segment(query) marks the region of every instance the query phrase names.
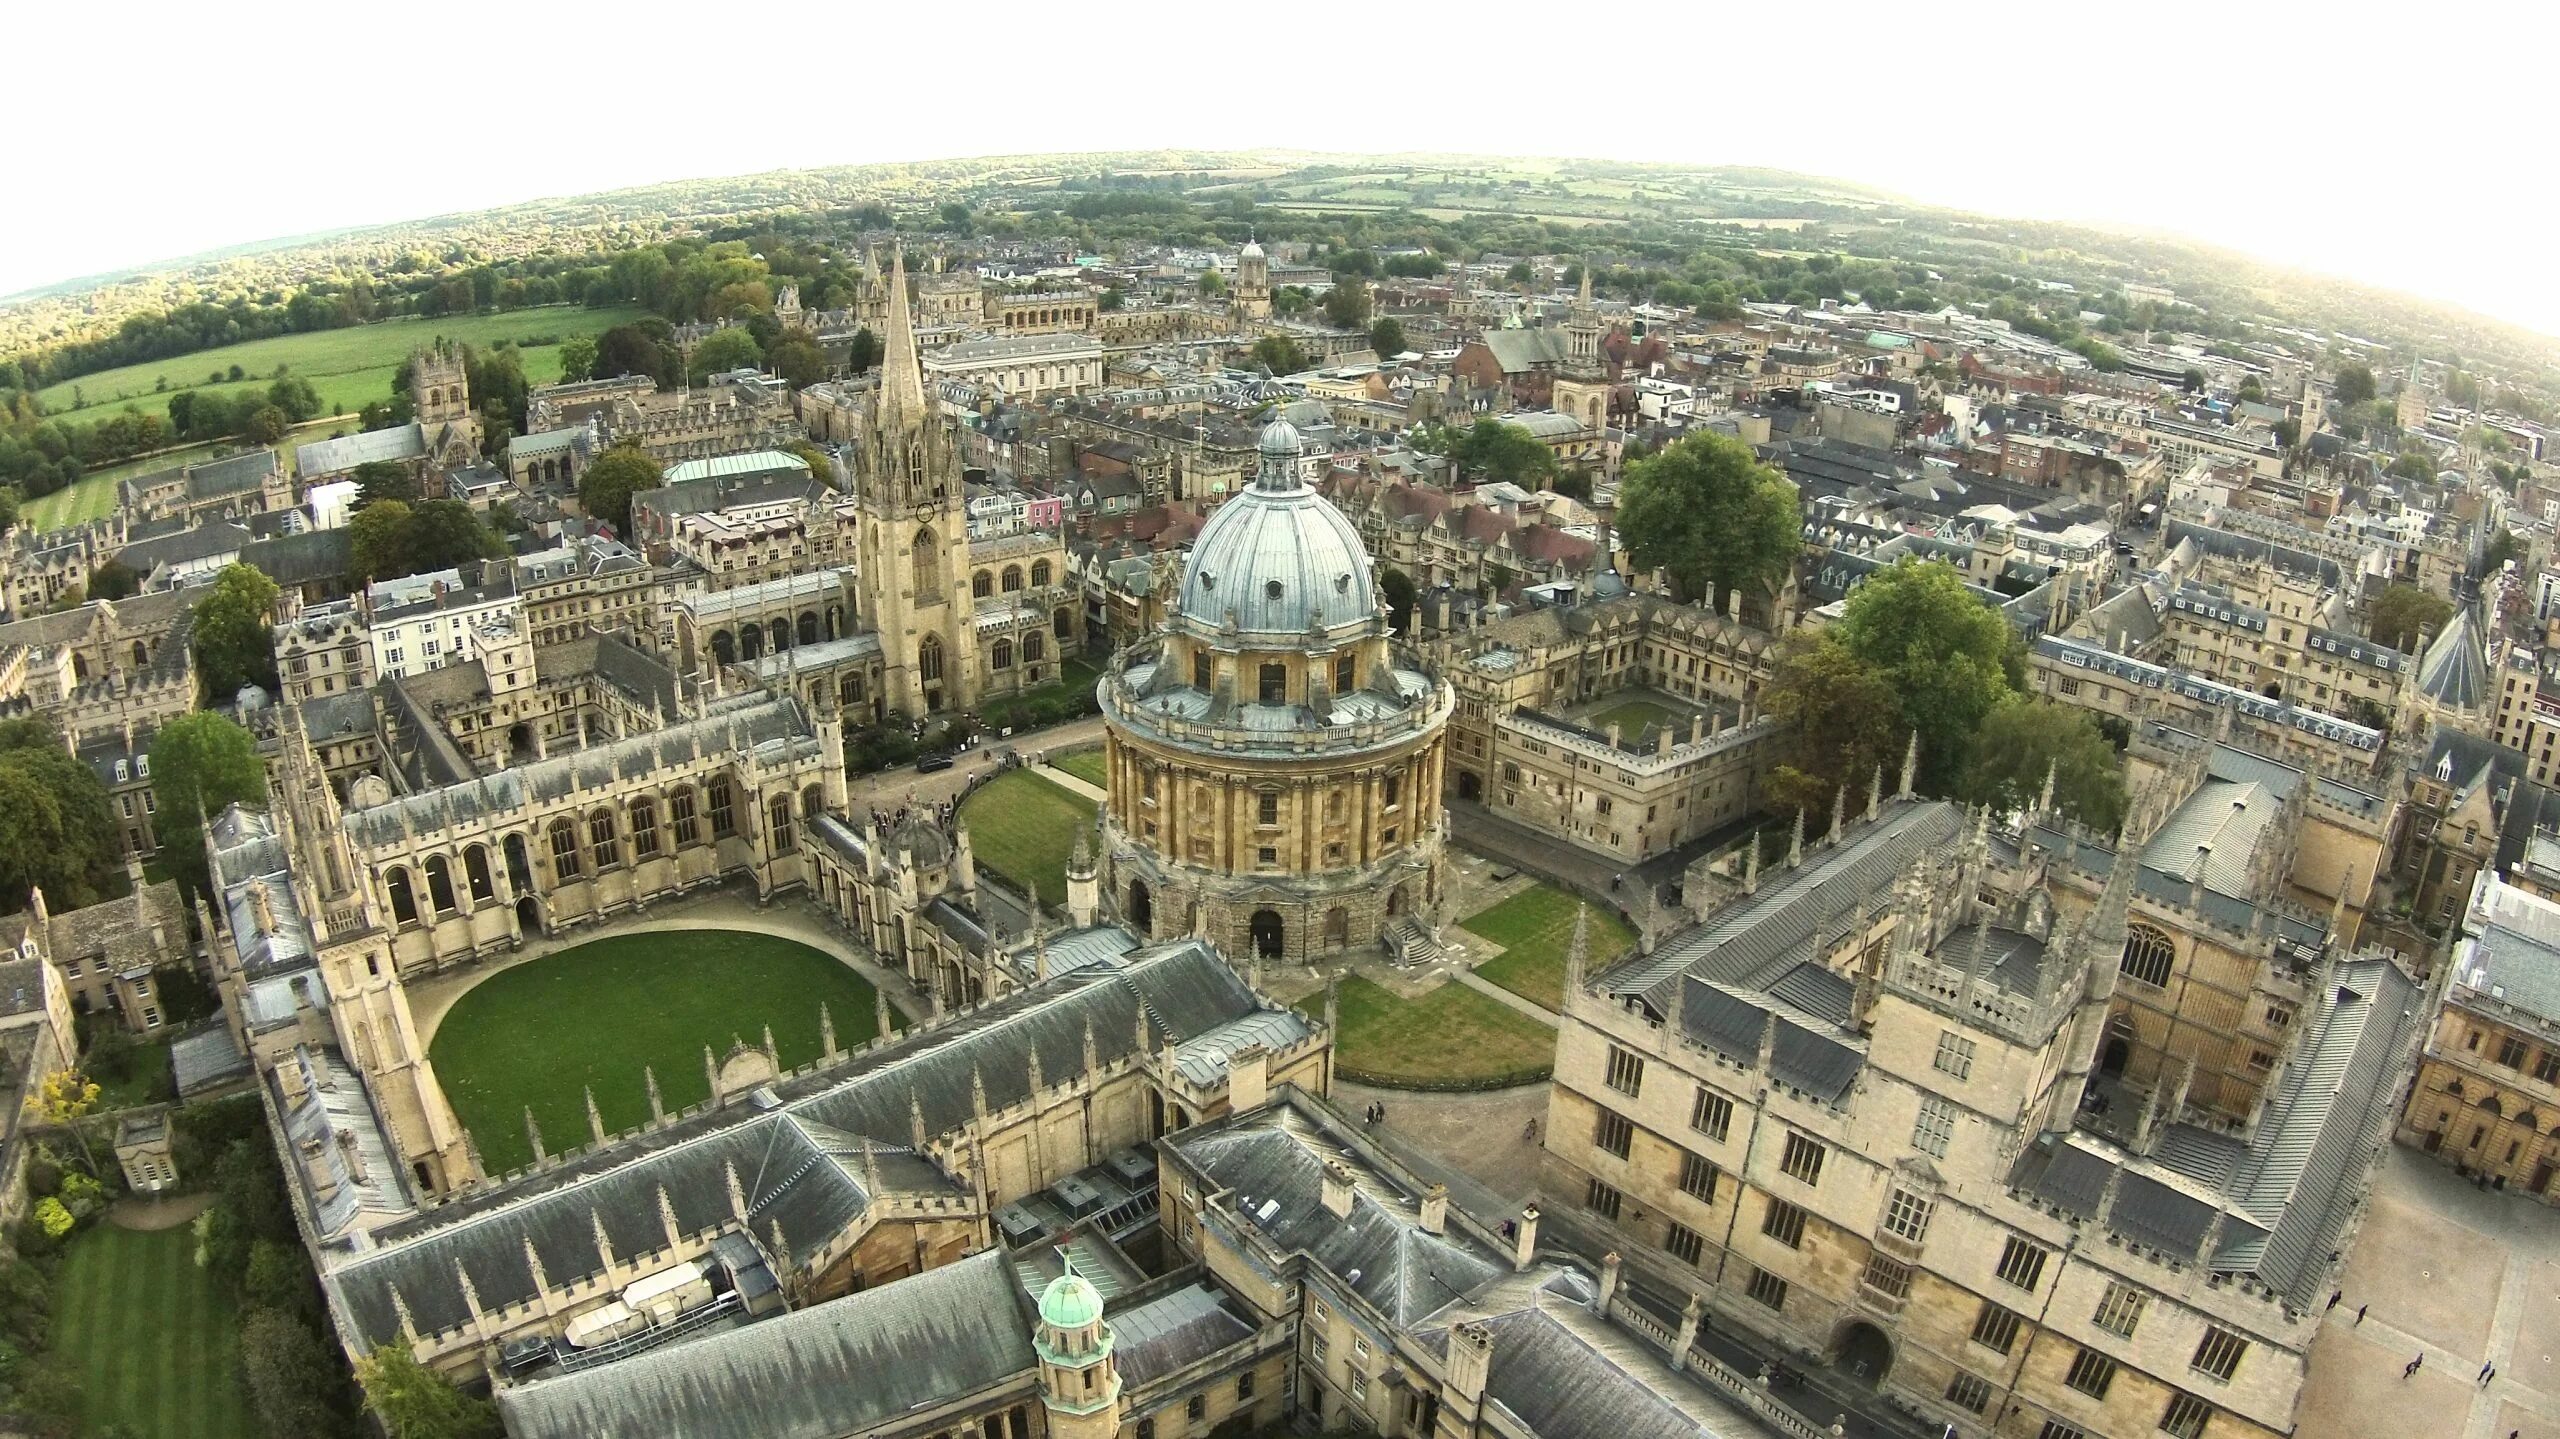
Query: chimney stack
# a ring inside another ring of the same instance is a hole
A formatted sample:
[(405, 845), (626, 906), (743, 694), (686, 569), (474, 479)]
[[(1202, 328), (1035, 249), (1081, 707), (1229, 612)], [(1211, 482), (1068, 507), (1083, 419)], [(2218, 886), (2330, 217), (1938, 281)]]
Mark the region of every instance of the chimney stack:
[(1339, 1160), (1328, 1160), (1324, 1166), (1322, 1186), (1322, 1206), (1337, 1219), (1349, 1219), (1353, 1206), (1354, 1182), (1351, 1170)]
[(1434, 1183), (1425, 1193), (1420, 1206), (1419, 1226), (1424, 1233), (1436, 1236), (1444, 1234), (1448, 1204), (1448, 1190), (1444, 1184)]

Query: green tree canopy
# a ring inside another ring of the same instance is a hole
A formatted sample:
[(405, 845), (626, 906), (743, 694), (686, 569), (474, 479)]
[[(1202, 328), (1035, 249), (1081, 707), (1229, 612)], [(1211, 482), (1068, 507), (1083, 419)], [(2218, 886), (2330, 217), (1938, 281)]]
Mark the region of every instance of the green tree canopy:
[(2093, 830), (2112, 834), (2123, 822), (2127, 799), (2119, 757), (2088, 712), (2021, 695), (2012, 695), (1993, 708), (1974, 737), (1971, 759), (1958, 790), (1968, 802), (1989, 804), (2002, 811), (2017, 811), (2034, 803), (2051, 774), (2057, 808)]
[(1524, 428), (1491, 417), (1481, 419), (1456, 438), (1450, 457), (1461, 473), (1489, 483), (1510, 483), (1532, 491), (1546, 487), (1557, 471), (1553, 451)]
[(1312, 367), (1312, 361), (1294, 339), (1284, 335), (1266, 335), (1255, 342), (1250, 352), (1253, 360), (1277, 376), (1297, 373)]
[(1400, 321), (1392, 317), (1380, 317), (1371, 326), (1371, 348), (1382, 360), (1391, 359), (1408, 348), (1406, 333)]
[(1969, 589), (1957, 571), (1941, 561), (1906, 561), (1868, 576), (1851, 594), (1833, 632), (1845, 652), (1883, 677), (1897, 698), (1903, 725), (1919, 735), (1922, 782), (1934, 793), (1945, 793), (1961, 773), (1971, 751), (1971, 739), (1987, 716), (2023, 680), (2023, 647), (2004, 616)]
[(195, 711), (163, 725), (152, 741), (150, 756), (161, 854), (170, 871), (199, 893), (209, 894), (203, 839), (205, 819), (234, 803), (257, 807), (267, 804), (264, 764), (251, 734), (227, 717), (211, 711)]
[(30, 718), (0, 724), (0, 913), (14, 913), (26, 906), (31, 889), (42, 888), (50, 908), (61, 911), (84, 906), (104, 897), (119, 851), (107, 792), (94, 771), (66, 750), (49, 720)]
[(1796, 487), (1773, 469), (1760, 463), (1746, 443), (1718, 433), (1701, 431), (1627, 467), (1619, 493), (1615, 525), (1638, 569), (1663, 571), (1682, 597), (1717, 602), (1737, 586), (1747, 594), (1765, 594), (1785, 579), (1803, 543)]
[(2353, 406), (2374, 399), (2377, 393), (2375, 378), (2368, 367), (2360, 363), (2351, 363), (2339, 367), (2334, 380), (2335, 399), (2342, 406)]
[(467, 502), (449, 499), (423, 501), (413, 506), (405, 532), (414, 573), (466, 566), (476, 561), (500, 557), (506, 551), (492, 530)]
[(355, 512), (348, 522), (352, 577), (367, 584), (416, 572), (407, 567), (405, 540), (412, 509), (406, 501), (387, 499), (367, 505)]
[(130, 568), (112, 558), (101, 563), (91, 571), (85, 585), (85, 597), (90, 600), (127, 598), (138, 590), (140, 579)]
[(376, 460), (360, 463), (349, 476), (358, 486), (356, 510), (386, 500), (408, 503), (417, 500), (419, 491), (414, 471), (408, 466), (397, 462)]
[(504, 1432), (495, 1407), (488, 1401), (464, 1394), (438, 1372), (418, 1362), (407, 1343), (380, 1345), (355, 1364), (366, 1407), (382, 1424), (392, 1439), (495, 1439)]
[(279, 591), (273, 581), (252, 566), (236, 563), (226, 567), (193, 607), (192, 642), (204, 694), (209, 703), (227, 703), (243, 685), (258, 683), (273, 692), (276, 686), (272, 632)]
[(591, 336), (573, 336), (562, 341), (559, 347), (562, 382), (582, 381), (591, 377), (598, 351), (597, 341)]
[(1212, 265), (1202, 271), (1197, 282), (1198, 293), (1204, 297), (1214, 298), (1225, 293), (1227, 287), (1222, 273)]
[(1854, 790), (1883, 766), (1885, 786), (1894, 786), (1905, 743), (1897, 698), (1881, 675), (1846, 652), (1835, 636), (1798, 633), (1784, 642), (1762, 695), (1763, 711), (1781, 727), (1778, 757), (1766, 790), (1773, 807), (1823, 813), (1832, 804), (1835, 787), (1846, 784)]
[(752, 369), (762, 367), (763, 354), (752, 333), (744, 325), (731, 325), (710, 334), (697, 343), (690, 358), (691, 377), (698, 382), (711, 375), (742, 368)]
[(2414, 651), (2425, 637), (2439, 633), (2453, 616), (2453, 606), (2445, 599), (2406, 583), (2393, 583), (2374, 599), (2368, 613), (2368, 637), (2402, 651)]
[(618, 533), (628, 535), (631, 523), (631, 496), (663, 485), (663, 471), (657, 462), (634, 444), (616, 445), (592, 462), (578, 484), (580, 503), (590, 517), (614, 525)]
[(827, 377), (828, 364), (823, 350), (806, 335), (795, 332), (785, 336), (765, 355), (768, 366), (794, 388), (805, 388), (821, 381)]
[(1329, 323), (1340, 329), (1356, 329), (1367, 325), (1371, 317), (1372, 301), (1367, 284), (1355, 278), (1343, 277), (1329, 290), (1321, 303), (1322, 312)]

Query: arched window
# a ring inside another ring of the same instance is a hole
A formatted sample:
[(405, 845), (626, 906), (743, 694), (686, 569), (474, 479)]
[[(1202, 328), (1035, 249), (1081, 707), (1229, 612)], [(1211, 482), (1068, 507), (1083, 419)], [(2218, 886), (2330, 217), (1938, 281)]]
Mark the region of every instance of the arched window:
[(712, 780), (707, 787), (707, 797), (713, 838), (720, 839), (732, 837), (736, 833), (733, 790), (730, 781), (724, 776)]
[(990, 571), (980, 570), (974, 573), (972, 580), (972, 598), (989, 598), (993, 592), (993, 577)]
[(1072, 615), (1069, 607), (1061, 606), (1053, 614), (1053, 629), (1056, 636), (1062, 639), (1069, 638), (1072, 633)]
[(2121, 973), (2138, 981), (2156, 987), (2166, 987), (2175, 955), (2172, 942), (2165, 933), (2148, 925), (2136, 924), (2131, 927), (2120, 960)]
[(451, 914), (457, 910), (455, 891), (450, 878), (448, 863), (444, 856), (438, 855), (426, 859), (424, 867), (432, 909), (439, 914)]
[(857, 673), (843, 676), (839, 686), (839, 704), (845, 707), (852, 707), (861, 703), (865, 698), (865, 689), (863, 676)]
[(920, 643), (918, 649), (918, 667), (920, 678), (928, 682), (940, 680), (943, 673), (943, 648), (938, 636), (926, 635)]
[(820, 642), (820, 618), (814, 610), (801, 613), (798, 620), (798, 642), (803, 645), (813, 645)]
[(678, 847), (687, 847), (698, 843), (700, 838), (695, 805), (695, 796), (690, 787), (682, 787), (673, 791), (668, 799), (675, 840)]
[(713, 633), (710, 643), (713, 655), (719, 665), (726, 666), (736, 661), (736, 647), (734, 639), (730, 631), (723, 629)]
[(402, 867), (392, 867), (387, 874), (387, 886), (395, 924), (409, 924), (417, 921), (418, 913), (408, 871)]
[(991, 667), (996, 670), (1009, 670), (1013, 663), (1013, 648), (1010, 641), (999, 639), (991, 647)]
[(1045, 559), (1033, 562), (1030, 571), (1030, 584), (1035, 587), (1045, 587), (1051, 583), (1052, 569), (1050, 562)]
[(923, 601), (938, 595), (939, 542), (930, 526), (919, 529), (912, 543), (911, 554), (912, 585), (917, 599)]
[(1004, 593), (1011, 593), (1021, 590), (1024, 586), (1024, 577), (1022, 568), (1018, 565), (1007, 565), (1002, 572), (1001, 588)]
[(582, 870), (577, 829), (574, 823), (565, 817), (553, 822), (548, 831), (549, 841), (554, 863), (556, 882), (565, 883), (578, 877)]
[(467, 884), (470, 896), (475, 903), (488, 901), (494, 898), (494, 888), (487, 850), (484, 845), (475, 844), (466, 848), (464, 854)]
[(2480, 1108), (2491, 1117), (2501, 1117), (2503, 1113), (2503, 1108), (2499, 1100), (2494, 1094), (2483, 1099), (2480, 1104)]
[(660, 846), (656, 801), (647, 797), (633, 799), (629, 806), (629, 823), (632, 840), (632, 850), (635, 861), (650, 858), (659, 854)]
[(795, 832), (792, 797), (786, 793), (772, 795), (768, 803), (768, 816), (772, 851), (777, 854), (790, 852), (794, 846)]
[(824, 798), (822, 785), (812, 784), (805, 787), (801, 795), (802, 819), (814, 821), (823, 812)]
[(1045, 638), (1036, 630), (1022, 635), (1022, 653), (1026, 661), (1038, 661), (1045, 658)]

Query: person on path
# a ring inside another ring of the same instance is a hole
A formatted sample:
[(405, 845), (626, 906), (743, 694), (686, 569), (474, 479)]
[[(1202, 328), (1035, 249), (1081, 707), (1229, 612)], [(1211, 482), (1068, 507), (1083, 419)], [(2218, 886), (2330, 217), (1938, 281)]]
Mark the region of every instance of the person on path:
[(2343, 1290), (2334, 1290), (2327, 1301), (2326, 1310), (2333, 1310), (2339, 1306), (2343, 1296)]
[(2404, 1382), (2422, 1367), (2424, 1356), (2421, 1352), (2404, 1366), (2403, 1378)]
[(2359, 1326), (2364, 1322), (2369, 1306), (2368, 1304), (2360, 1304), (2355, 1320), (2355, 1324)]

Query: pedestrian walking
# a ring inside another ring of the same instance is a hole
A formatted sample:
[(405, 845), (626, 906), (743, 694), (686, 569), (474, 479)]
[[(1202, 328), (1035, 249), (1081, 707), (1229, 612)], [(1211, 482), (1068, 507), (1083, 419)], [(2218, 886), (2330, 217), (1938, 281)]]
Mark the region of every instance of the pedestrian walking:
[(2360, 1304), (2355, 1320), (2355, 1325), (2360, 1326), (2364, 1322), (2369, 1306), (2368, 1304)]
[(2421, 1353), (2415, 1357), (2404, 1367), (2403, 1376), (2404, 1381), (2408, 1379), (2422, 1367), (2424, 1355)]
[(2493, 1362), (2484, 1365), (2478, 1377), (2477, 1382), (2484, 1387), (2495, 1378), (2496, 1370)]
[(2343, 1290), (2334, 1290), (2327, 1301), (2326, 1310), (2334, 1310), (2340, 1303), (2343, 1296)]

